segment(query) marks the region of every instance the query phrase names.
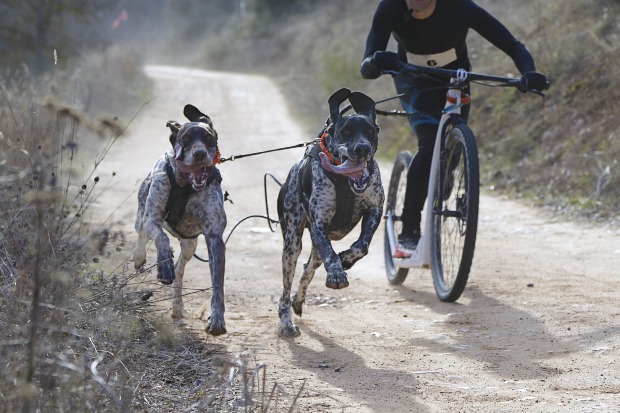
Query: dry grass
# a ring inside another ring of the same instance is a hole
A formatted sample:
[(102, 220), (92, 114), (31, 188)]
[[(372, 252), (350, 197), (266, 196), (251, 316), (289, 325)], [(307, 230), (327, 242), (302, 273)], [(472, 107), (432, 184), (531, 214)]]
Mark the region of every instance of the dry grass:
[[(511, 17), (530, 23), (521, 27), (519, 35), (536, 56), (539, 69), (549, 75), (553, 85), (544, 100), (535, 97), (479, 90), (480, 98), (476, 101), (472, 124), (477, 131), (484, 170), (483, 184), (510, 195), (526, 197), (558, 213), (564, 213), (574, 217), (583, 217), (614, 225), (620, 224), (617, 212), (620, 205), (620, 195), (612, 189), (619, 186), (618, 161), (620, 154), (619, 128), (616, 115), (620, 109), (620, 84), (612, 69), (620, 63), (616, 50), (620, 47), (620, 25), (609, 18), (620, 12), (620, 3), (607, 0), (598, 0), (594, 8), (590, 2), (580, 0), (568, 5), (539, 2), (536, 8), (524, 8)], [(487, 71), (508, 71), (506, 64), (499, 64), (481, 43), (478, 43), (479, 65)], [(498, 14), (502, 5), (496, 4)]]
[(124, 281), (115, 273), (106, 273), (96, 255), (113, 246), (121, 251), (125, 246), (121, 236), (111, 236), (107, 243), (101, 236), (91, 236), (83, 218), (88, 209), (90, 197), (99, 180), (94, 175), (83, 181), (74, 175), (73, 164), (81, 143), (79, 137), (89, 134), (118, 136), (119, 126), (109, 120), (92, 121), (83, 112), (58, 103), (58, 96), (53, 94), (46, 98), (39, 92), (42, 84), (57, 84), (60, 78), (45, 78), (39, 83), (25, 73), (2, 83), (0, 156), (3, 160), (0, 169), (0, 182), (2, 192), (0, 224), (0, 241), (2, 256), (0, 324), (3, 332), (0, 347), (2, 354), (1, 374), (2, 404), (9, 411), (32, 411), (95, 410), (127, 406), (128, 400), (119, 389), (125, 382), (119, 350), (126, 348), (128, 337), (109, 333), (111, 327), (124, 331), (118, 305)]
[[(217, 346), (207, 344), (205, 338), (169, 321), (154, 298), (165, 287), (145, 280), (153, 268), (137, 273), (130, 259), (132, 247), (113, 225), (89, 227), (89, 209), (96, 196), (106, 196), (97, 173), (97, 166), (127, 125), (117, 118), (105, 116), (96, 119), (84, 110), (96, 106), (94, 100), (87, 105), (80, 95), (70, 100), (82, 105), (67, 105), (62, 93), (63, 85), (71, 84), (63, 74), (43, 79), (32, 79), (25, 70), (0, 79), (0, 277), (0, 410), (14, 412), (57, 411), (96, 412), (227, 411), (276, 411), (295, 398), (276, 385), (266, 389), (265, 366), (255, 361), (250, 352), (233, 359)], [(94, 165), (91, 171), (82, 171), (85, 164)], [(120, 88), (130, 90), (124, 83), (117, 83)]]

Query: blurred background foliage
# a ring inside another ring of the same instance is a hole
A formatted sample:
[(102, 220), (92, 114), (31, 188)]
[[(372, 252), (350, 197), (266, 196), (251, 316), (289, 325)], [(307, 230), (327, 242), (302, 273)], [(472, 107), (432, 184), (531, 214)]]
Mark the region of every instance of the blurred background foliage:
[[(577, 0), (570, 2), (533, 0), (514, 2), (507, 0), (478, 0), (477, 2), (503, 22), (533, 53), (539, 70), (550, 77), (552, 85), (545, 99), (516, 92), (475, 86), (471, 125), (479, 140), (483, 171), (482, 184), (486, 189), (514, 197), (522, 197), (557, 212), (618, 225), (620, 175), (618, 161), (620, 150), (620, 92), (618, 76), (620, 37), (620, 24), (617, 18), (620, 2), (616, 0)], [(217, 70), (259, 73), (271, 76), (280, 86), (294, 113), (312, 136), (320, 127), (327, 112), (326, 99), (335, 89), (344, 86), (366, 92), (377, 100), (395, 95), (390, 78), (367, 81), (362, 79), (358, 70), (372, 16), (378, 2), (374, 0), (342, 1), (247, 1), (231, 2), (214, 18), (205, 17), (203, 27), (195, 23), (211, 13), (200, 13), (216, 2), (192, 3), (193, 17), (188, 19), (179, 6), (168, 7), (163, 15), (186, 33), (180, 43), (175, 36), (168, 38), (177, 44), (166, 47), (166, 53), (153, 56), (154, 61), (192, 65)], [(469, 35), (470, 53), (475, 71), (501, 75), (519, 75), (510, 59), (474, 32)], [(388, 161), (401, 149), (415, 150), (415, 140), (403, 120), (382, 118), (381, 156)], [(392, 102), (385, 108), (396, 108)]]

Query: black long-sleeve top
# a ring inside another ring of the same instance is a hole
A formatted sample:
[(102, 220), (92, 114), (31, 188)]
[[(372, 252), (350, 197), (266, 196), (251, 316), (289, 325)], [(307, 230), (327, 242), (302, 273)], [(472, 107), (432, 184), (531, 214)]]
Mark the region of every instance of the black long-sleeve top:
[(381, 0), (374, 15), (371, 29), (368, 35), (364, 57), (361, 67), (362, 76), (369, 79), (377, 77), (381, 74), (369, 58), (377, 51), (385, 50), (392, 33), (398, 44), (398, 53), (401, 60), (407, 61), (407, 53), (418, 55), (432, 55), (455, 50), (456, 60), (442, 66), (453, 69), (470, 67), (466, 42), (468, 30), (472, 29), (512, 58), (517, 68), (522, 74), (528, 71), (535, 71), (535, 65), (532, 56), (524, 45), (515, 38), (503, 24), (471, 0), (436, 0), (436, 7), (432, 15), (425, 19), (417, 19), (413, 18), (405, 0)]

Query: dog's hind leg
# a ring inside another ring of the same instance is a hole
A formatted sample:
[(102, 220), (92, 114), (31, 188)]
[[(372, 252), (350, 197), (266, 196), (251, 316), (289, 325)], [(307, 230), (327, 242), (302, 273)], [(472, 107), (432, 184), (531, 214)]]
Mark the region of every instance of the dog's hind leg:
[(286, 181), (279, 191), (278, 198), (278, 213), (283, 239), (282, 264), (283, 291), (279, 301), (278, 313), (280, 321), (278, 331), (278, 335), (286, 337), (295, 337), (300, 335), (299, 328), (292, 322), (291, 305), (291, 292), (297, 261), (302, 250), (302, 237), (306, 220), (305, 213), (296, 189), (298, 186), (299, 164), (290, 171)]
[(322, 261), (316, 249), (313, 246), (308, 261), (304, 266), (304, 267), (297, 292), (293, 295), (292, 302), (292, 307), (296, 315), (301, 316), (302, 314), (302, 307), (305, 302), (305, 298), (309, 284), (312, 280), (316, 270), (322, 263)]
[(295, 337), (301, 334), (298, 327), (292, 322), (291, 307), (291, 292), (295, 271), (296, 263), (302, 249), (302, 237), (303, 229), (296, 229), (302, 227), (298, 224), (294, 229), (289, 226), (290, 231), (285, 231), (284, 227), (282, 228), (284, 235), (284, 248), (282, 258), (283, 286), (283, 291), (279, 301), (279, 316), (280, 320), (279, 331), (279, 335), (287, 337)]
[(142, 267), (146, 262), (146, 251), (147, 237), (145, 232), (144, 223), (146, 218), (145, 215), (145, 204), (148, 194), (149, 182), (148, 178), (140, 185), (138, 200), (138, 209), (136, 214), (136, 218), (134, 226), (135, 229), (138, 234), (138, 238), (136, 248), (134, 251), (134, 267), (137, 269)]
[(175, 278), (172, 289), (172, 318), (179, 319), (184, 318), (184, 306), (182, 296), (184, 270), (186, 265), (192, 257), (197, 247), (197, 238), (192, 239), (180, 239), (181, 250), (180, 255), (175, 264)]

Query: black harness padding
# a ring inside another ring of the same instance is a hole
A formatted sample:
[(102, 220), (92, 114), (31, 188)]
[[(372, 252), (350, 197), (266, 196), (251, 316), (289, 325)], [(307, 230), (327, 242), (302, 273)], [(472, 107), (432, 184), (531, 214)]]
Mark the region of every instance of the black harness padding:
[[(172, 227), (176, 226), (182, 219), (187, 205), (188, 200), (190, 195), (197, 192), (190, 183), (181, 187), (176, 180), (170, 160), (167, 157), (165, 168), (171, 186), (165, 210), (166, 214), (165, 221)], [(214, 180), (221, 184), (222, 179), (218, 169), (213, 167), (210, 175), (207, 180), (207, 186), (211, 184)]]
[[(336, 197), (336, 210), (332, 219), (329, 229), (343, 229), (351, 227), (353, 219), (355, 193), (351, 189), (346, 176), (334, 173), (330, 171), (324, 170), (325, 174), (335, 187)], [(312, 169), (311, 162), (307, 162), (300, 171), (301, 179), (299, 179), (299, 185), (301, 185), (301, 192), (304, 196), (302, 197), (304, 206), (307, 211), (308, 203), (312, 188)], [(316, 159), (320, 161), (319, 153), (322, 151), (319, 145), (315, 145), (306, 152), (305, 156)]]

